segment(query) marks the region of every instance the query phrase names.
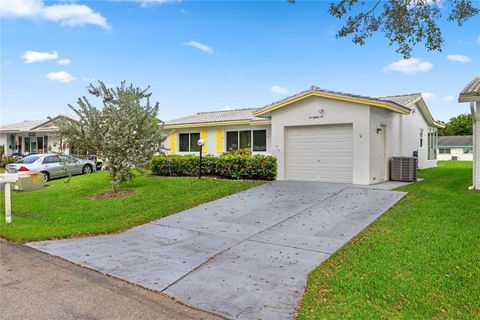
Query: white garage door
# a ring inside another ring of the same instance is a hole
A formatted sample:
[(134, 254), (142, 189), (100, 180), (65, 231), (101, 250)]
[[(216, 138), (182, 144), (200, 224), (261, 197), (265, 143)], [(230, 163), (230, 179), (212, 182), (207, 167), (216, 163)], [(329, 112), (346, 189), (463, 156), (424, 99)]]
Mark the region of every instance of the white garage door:
[(353, 177), (353, 147), (352, 124), (346, 125), (325, 125), (313, 126), (291, 127), (286, 128), (285, 134), (286, 172), (286, 178), (290, 180), (304, 180), (333, 182), (352, 183)]

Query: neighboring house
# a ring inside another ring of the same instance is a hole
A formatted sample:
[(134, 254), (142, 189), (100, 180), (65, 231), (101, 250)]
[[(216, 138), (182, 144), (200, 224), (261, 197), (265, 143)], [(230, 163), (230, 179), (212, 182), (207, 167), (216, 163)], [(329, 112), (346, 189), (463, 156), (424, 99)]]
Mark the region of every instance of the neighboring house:
[(166, 122), (164, 127), (169, 134), (165, 144), (171, 154), (186, 154), (198, 152), (196, 142), (200, 137), (206, 141), (203, 151), (208, 154), (218, 155), (230, 149), (246, 148), (260, 154), (271, 154), (277, 158), (278, 166), (277, 178), (281, 180), (307, 180), (361, 184), (371, 184), (389, 180), (389, 159), (393, 156), (412, 156), (418, 152), (419, 166), (423, 168), (436, 166), (437, 128), (444, 126), (435, 121), (420, 93), (375, 98), (325, 90), (315, 87), (309, 89), (261, 108), (243, 109), (200, 113)]
[(469, 102), (472, 115), (473, 123), (473, 183), (470, 189), (480, 190), (480, 75), (477, 76), (463, 89), (459, 95), (458, 101), (461, 103), (465, 102)]
[(0, 150), (3, 146), (3, 155), (9, 156), (17, 152), (25, 155), (31, 153), (64, 152), (69, 153), (68, 147), (66, 146), (56, 134), (58, 130), (51, 119), (44, 119), (40, 120), (26, 120), (21, 122), (0, 126)]
[(473, 136), (438, 136), (437, 157), (438, 160), (456, 160), (473, 161)]

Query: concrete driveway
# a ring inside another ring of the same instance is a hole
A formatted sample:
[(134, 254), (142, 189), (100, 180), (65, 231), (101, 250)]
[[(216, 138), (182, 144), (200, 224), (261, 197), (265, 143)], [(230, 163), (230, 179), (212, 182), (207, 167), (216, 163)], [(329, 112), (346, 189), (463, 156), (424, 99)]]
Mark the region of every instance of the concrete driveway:
[(174, 297), (188, 305), (234, 319), (292, 319), (302, 296), (308, 273), (403, 197), (405, 193), (340, 184), (311, 182), (278, 181), (223, 198), (129, 230), (124, 233), (75, 239), (35, 242), (28, 245), (40, 250), (145, 287), (163, 292)]

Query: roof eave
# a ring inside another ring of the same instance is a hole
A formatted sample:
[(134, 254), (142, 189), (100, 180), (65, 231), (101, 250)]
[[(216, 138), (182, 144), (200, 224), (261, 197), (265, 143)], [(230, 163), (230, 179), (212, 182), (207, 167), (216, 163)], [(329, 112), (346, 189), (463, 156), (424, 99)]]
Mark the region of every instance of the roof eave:
[(400, 113), (405, 114), (409, 114), (411, 109), (392, 102), (377, 102), (370, 100), (357, 97), (353, 97), (338, 95), (311, 90), (304, 93), (293, 97), (285, 101), (282, 101), (276, 104), (272, 105), (265, 109), (262, 109), (253, 114), (257, 117), (262, 116), (273, 111), (298, 101), (314, 96), (316, 96), (330, 99), (339, 100), (357, 103), (387, 109), (391, 111)]

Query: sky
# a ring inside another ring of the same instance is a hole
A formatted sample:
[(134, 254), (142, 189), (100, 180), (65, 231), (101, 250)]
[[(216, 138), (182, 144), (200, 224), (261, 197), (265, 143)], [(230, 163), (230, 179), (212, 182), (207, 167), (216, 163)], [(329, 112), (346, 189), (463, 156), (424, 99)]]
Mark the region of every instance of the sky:
[(294, 5), (284, 1), (171, 1), (167, 0), (109, 1), (14, 1), (0, 0), (0, 91), (0, 123), (4, 124), (71, 113), (67, 105), (76, 103), (78, 97), (88, 95), (87, 84), (101, 80), (111, 86), (120, 84), (122, 80), (140, 87), (150, 86), (152, 100), (160, 103), (159, 118), (165, 121), (198, 112), (250, 107), (261, 107), (315, 85), (326, 89), (371, 96), (422, 92), (434, 117), (443, 121), (470, 110), (468, 105), (457, 103), (458, 92), (480, 71), (480, 16), (471, 19), (460, 28), (443, 18), (441, 24), (445, 41), (442, 52), (429, 52), (421, 45), (415, 46), (411, 59), (404, 61), (381, 33), (376, 34), (363, 46), (354, 45), (349, 38), (335, 39), (335, 33), (343, 22), (327, 14), (329, 1), (314, 1), (298, 0)]

